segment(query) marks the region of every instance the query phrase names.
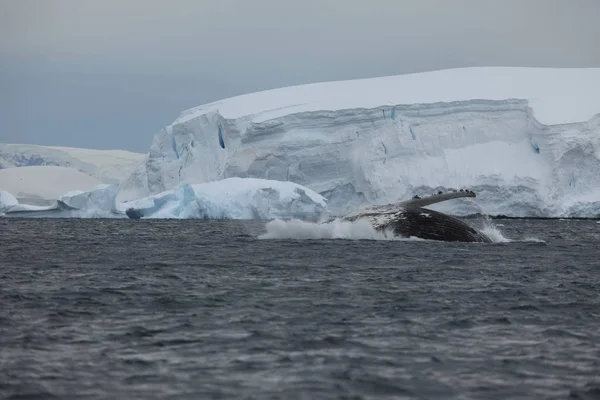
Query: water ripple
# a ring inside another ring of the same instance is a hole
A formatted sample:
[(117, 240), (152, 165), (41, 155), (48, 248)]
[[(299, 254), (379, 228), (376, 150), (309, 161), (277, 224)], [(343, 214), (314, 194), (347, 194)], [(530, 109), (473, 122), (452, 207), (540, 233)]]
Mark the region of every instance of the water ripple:
[(543, 398), (600, 399), (600, 331), (600, 280), (596, 222), (578, 220), (567, 224), (550, 221), (504, 220), (501, 233), (507, 237), (535, 237), (538, 242), (514, 241), (488, 246), (412, 241), (257, 239), (266, 230), (264, 221), (174, 221), (16, 220), (4, 220), (0, 234), (0, 398), (291, 398), (445, 398), (468, 399)]

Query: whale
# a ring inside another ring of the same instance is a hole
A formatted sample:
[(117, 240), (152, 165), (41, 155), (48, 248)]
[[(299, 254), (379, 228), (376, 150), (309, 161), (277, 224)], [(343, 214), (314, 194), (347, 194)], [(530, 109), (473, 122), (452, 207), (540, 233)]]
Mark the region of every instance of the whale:
[(423, 197), (415, 196), (411, 199), (384, 205), (369, 206), (349, 214), (339, 217), (330, 219), (323, 223), (329, 223), (336, 219), (353, 222), (360, 220), (367, 220), (376, 231), (393, 232), (394, 236), (407, 238), (414, 237), (431, 240), (450, 242), (466, 242), (489, 243), (493, 242), (490, 238), (461, 219), (436, 211), (424, 207), (452, 199), (476, 197), (474, 191), (461, 189), (460, 191), (439, 192), (430, 196)]

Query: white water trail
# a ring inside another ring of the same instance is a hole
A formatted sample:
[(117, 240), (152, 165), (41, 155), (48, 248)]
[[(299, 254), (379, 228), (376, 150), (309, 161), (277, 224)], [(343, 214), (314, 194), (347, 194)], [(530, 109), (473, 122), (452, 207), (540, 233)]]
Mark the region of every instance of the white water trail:
[(298, 220), (294, 220), (284, 221), (277, 219), (267, 223), (266, 228), (267, 232), (257, 237), (260, 239), (329, 239), (369, 240), (408, 240), (404, 238), (396, 237), (390, 232), (377, 232), (367, 220), (360, 220), (353, 222), (345, 221), (337, 219), (329, 223), (324, 224), (320, 223), (314, 223)]

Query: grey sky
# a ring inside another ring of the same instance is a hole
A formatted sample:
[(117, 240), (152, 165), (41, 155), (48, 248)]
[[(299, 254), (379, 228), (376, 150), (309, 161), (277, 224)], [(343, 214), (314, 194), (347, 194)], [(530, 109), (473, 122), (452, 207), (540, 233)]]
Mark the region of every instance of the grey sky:
[(600, 52), (598, 48), (600, 0), (588, 0), (227, 0), (0, 0), (0, 142), (125, 149), (146, 152), (156, 131), (174, 120), (183, 109), (234, 95), (283, 86), (322, 81), (371, 77), (454, 67), (492, 65), (574, 67), (600, 66)]

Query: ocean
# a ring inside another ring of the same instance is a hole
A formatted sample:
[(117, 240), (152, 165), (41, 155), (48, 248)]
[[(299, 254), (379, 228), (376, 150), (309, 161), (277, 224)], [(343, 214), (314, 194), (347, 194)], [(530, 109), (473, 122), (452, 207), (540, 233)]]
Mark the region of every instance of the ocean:
[(254, 221), (61, 219), (0, 219), (0, 397), (4, 399), (517, 399), (600, 399), (600, 223), (588, 220), (495, 220), (486, 226), (497, 242), (490, 244), (447, 243), (412, 239), (386, 240), (356, 226), (337, 226), (334, 232), (312, 224)]

